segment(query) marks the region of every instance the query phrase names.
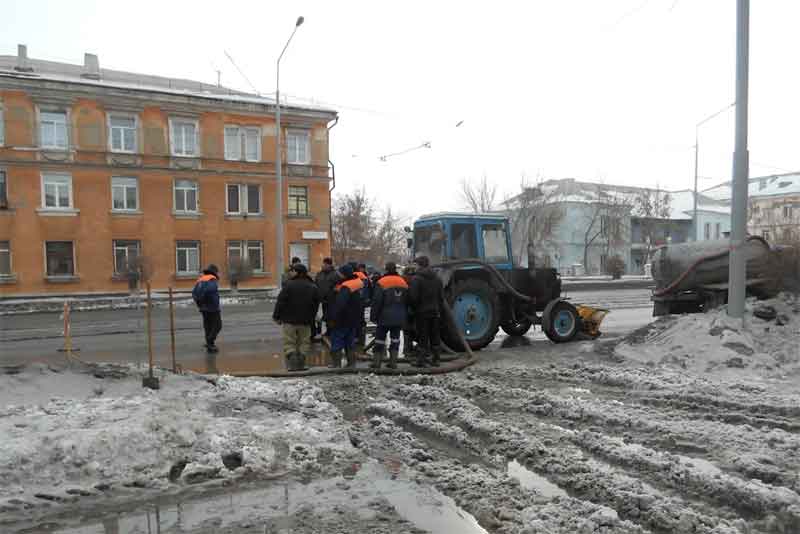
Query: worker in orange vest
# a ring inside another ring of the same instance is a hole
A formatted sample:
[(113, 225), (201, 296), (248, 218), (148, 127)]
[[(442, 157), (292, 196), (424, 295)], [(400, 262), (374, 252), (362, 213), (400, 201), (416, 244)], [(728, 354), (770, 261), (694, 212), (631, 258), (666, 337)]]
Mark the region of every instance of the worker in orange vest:
[(374, 358), (370, 368), (380, 369), (382, 360), (386, 353), (386, 336), (388, 332), (390, 340), (388, 368), (396, 369), (401, 330), (407, 319), (408, 293), (408, 284), (397, 272), (397, 268), (395, 262), (388, 262), (385, 266), (385, 273), (374, 286), (371, 305), (370, 318), (377, 326), (375, 335), (373, 352)]
[(346, 264), (338, 269), (343, 279), (334, 289), (335, 296), (329, 309), (329, 319), (331, 327), (331, 360), (329, 367), (335, 368), (340, 367), (343, 353), (346, 357), (348, 367), (354, 368), (356, 363), (354, 350), (357, 330), (363, 319), (363, 309), (361, 299), (361, 291), (365, 285), (355, 274), (351, 265)]

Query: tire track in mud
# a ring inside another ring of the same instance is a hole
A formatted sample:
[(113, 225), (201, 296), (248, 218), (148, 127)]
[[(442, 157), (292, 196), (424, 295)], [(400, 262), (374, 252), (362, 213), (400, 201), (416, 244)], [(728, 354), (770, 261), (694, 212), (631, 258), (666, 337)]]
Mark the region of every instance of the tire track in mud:
[(717, 460), (721, 469), (800, 492), (800, 478), (797, 473), (800, 466), (800, 435), (769, 427), (758, 428), (751, 425), (730, 423), (704, 419), (696, 420), (679, 410), (660, 410), (628, 401), (622, 403), (614, 393), (611, 399), (596, 398), (587, 390), (566, 396), (552, 393), (544, 389), (526, 389), (495, 385), (493, 381), (485, 380), (476, 376), (473, 380), (463, 377), (442, 377), (448, 386), (484, 405), (491, 404), (495, 409), (533, 415), (544, 420), (565, 426), (602, 427), (605, 433), (630, 439), (634, 435), (643, 444), (662, 447), (682, 452), (712, 454)]

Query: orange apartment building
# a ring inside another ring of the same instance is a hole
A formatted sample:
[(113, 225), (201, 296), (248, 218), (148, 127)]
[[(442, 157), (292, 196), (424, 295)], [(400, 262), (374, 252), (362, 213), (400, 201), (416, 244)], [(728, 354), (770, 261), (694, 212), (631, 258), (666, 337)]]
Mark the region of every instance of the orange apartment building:
[[(195, 82), (100, 69), (97, 57), (88, 53), (82, 66), (29, 59), (23, 45), (16, 56), (0, 56), (0, 297), (129, 292), (127, 274), (137, 258), (149, 268), (153, 289), (190, 288), (203, 266), (213, 262), (221, 268), (224, 288), (229, 260), (239, 258), (250, 264), (254, 275), (239, 287), (273, 287), (284, 268), (276, 264), (276, 129), (274, 100)], [(281, 137), (283, 149), (285, 257), (298, 256), (315, 271), (330, 252), (330, 188), (328, 138), (338, 114), (328, 109), (281, 104)]]

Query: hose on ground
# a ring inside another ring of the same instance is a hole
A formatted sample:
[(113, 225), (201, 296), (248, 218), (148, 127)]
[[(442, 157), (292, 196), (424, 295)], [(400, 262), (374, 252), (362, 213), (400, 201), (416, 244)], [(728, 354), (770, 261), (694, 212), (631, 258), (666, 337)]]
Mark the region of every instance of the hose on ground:
[(465, 259), (463, 260), (449, 260), (432, 266), (432, 268), (446, 268), (459, 266), (480, 265), (492, 274), (497, 281), (501, 285), (510, 293), (515, 297), (526, 302), (535, 302), (535, 298), (519, 292), (505, 279), (495, 266), (478, 259)]

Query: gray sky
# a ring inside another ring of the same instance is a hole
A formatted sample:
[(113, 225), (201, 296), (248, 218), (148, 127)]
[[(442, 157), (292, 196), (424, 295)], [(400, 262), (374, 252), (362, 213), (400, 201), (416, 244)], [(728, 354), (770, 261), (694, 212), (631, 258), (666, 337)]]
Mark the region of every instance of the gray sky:
[[(734, 100), (735, 0), (545, 0), (522, 2), (406, 2), (306, 1), (282, 2), (138, 1), (133, 3), (4, 0), (0, 29), (0, 54), (15, 54), (17, 43), (27, 43), (31, 57), (81, 63), (84, 52), (96, 52), (103, 67), (216, 82), (216, 68), (222, 71), (222, 84), (242, 89), (250, 88), (223, 54), (227, 50), (256, 87), (264, 93), (274, 92), (275, 61), (299, 14), (306, 17), (282, 63), (282, 93), (333, 105), (342, 116), (332, 135), (332, 156), (337, 168), (337, 189), (347, 191), (364, 185), (371, 196), (407, 215), (459, 207), (458, 184), (462, 178), (486, 175), (507, 194), (516, 190), (523, 172), (530, 179), (571, 177), (622, 184), (690, 188), (693, 180), (695, 124)], [(751, 176), (800, 170), (799, 130), (800, 124), (800, 72), (798, 68), (800, 3), (795, 0), (760, 0), (751, 5), (751, 73), (750, 126)], [(700, 181), (705, 188), (730, 178), (733, 125), (733, 109), (701, 127), (700, 175), (712, 178)], [(400, 152), (429, 141), (432, 146), (380, 161), (379, 156)]]

